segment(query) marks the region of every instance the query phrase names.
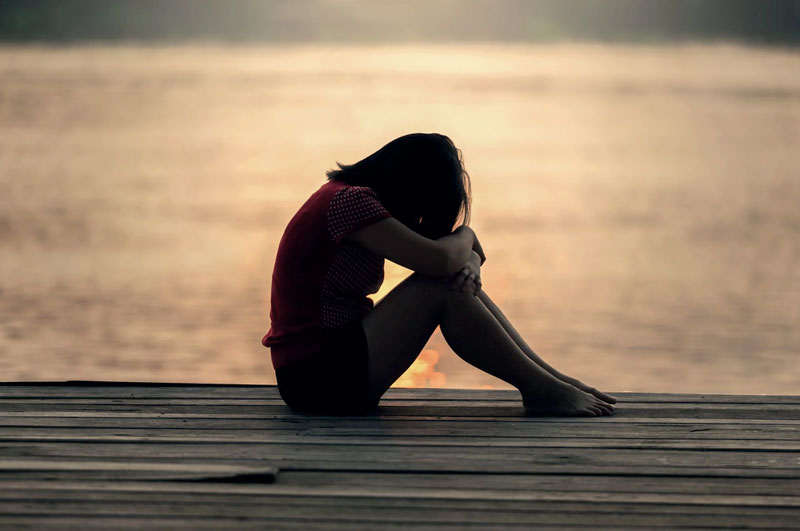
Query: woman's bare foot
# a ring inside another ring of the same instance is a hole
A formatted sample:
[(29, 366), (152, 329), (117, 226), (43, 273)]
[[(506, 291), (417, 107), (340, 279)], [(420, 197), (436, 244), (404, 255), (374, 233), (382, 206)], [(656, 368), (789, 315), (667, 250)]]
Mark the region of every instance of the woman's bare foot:
[(539, 391), (523, 395), (523, 404), (527, 414), (537, 416), (600, 416), (609, 415), (614, 411), (614, 406), (592, 395), (564, 382), (554, 381), (545, 388)]
[(595, 388), (591, 387), (576, 379), (562, 374), (555, 376), (560, 380), (596, 397), (597, 398), (609, 404), (616, 404), (617, 400), (616, 398), (600, 391)]

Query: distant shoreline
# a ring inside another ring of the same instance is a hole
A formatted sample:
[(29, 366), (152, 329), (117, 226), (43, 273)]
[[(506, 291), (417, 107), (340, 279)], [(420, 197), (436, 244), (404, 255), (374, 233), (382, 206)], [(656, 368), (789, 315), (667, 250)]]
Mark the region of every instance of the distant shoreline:
[(6, 0), (0, 4), (0, 42), (67, 44), (77, 42), (146, 42), (159, 43), (211, 41), (226, 44), (293, 43), (340, 44), (386, 44), (456, 42), (545, 43), (570, 41), (633, 44), (660, 44), (689, 41), (732, 41), (750, 44), (800, 46), (800, 0), (772, 0), (768, 3), (746, 0), (608, 0), (598, 3), (581, 0), (492, 0), (408, 0), (390, 4), (368, 0), (295, 0), (288, 2), (261, 0), (239, 0), (232, 4), (211, 0), (140, 0), (133, 2), (106, 0)]
[(445, 50), (449, 48), (467, 50), (471, 48), (485, 50), (493, 48), (502, 49), (526, 49), (547, 48), (552, 49), (565, 48), (629, 49), (634, 48), (644, 51), (659, 48), (684, 49), (696, 49), (723, 48), (795, 52), (800, 47), (800, 43), (778, 42), (759, 42), (730, 40), (684, 40), (636, 42), (576, 40), (560, 40), (536, 42), (528, 41), (450, 41), (428, 42), (378, 42), (374, 43), (360, 42), (243, 42), (203, 40), (183, 41), (141, 41), (137, 40), (81, 41), (12, 41), (0, 39), (0, 49), (10, 50), (17, 49), (39, 49), (51, 51), (62, 50), (109, 49), (206, 49), (211, 50), (234, 49), (243, 50), (291, 50), (350, 49), (354, 50), (363, 49), (377, 50), (384, 49), (410, 50), (417, 48), (422, 49)]

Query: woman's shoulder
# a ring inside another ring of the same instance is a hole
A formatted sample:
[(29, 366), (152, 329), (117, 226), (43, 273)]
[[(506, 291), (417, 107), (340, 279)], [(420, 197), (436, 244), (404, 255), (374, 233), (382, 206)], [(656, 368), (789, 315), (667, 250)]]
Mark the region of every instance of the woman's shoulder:
[(319, 193), (328, 200), (331, 207), (346, 205), (352, 203), (359, 203), (368, 202), (366, 203), (380, 202), (378, 195), (373, 189), (367, 186), (355, 185), (339, 181), (330, 181), (320, 187)]
[(370, 188), (350, 184), (342, 181), (330, 180), (320, 186), (311, 197), (323, 197), (329, 199), (337, 195), (349, 195), (355, 193), (372, 190)]
[(343, 208), (347, 209), (351, 203), (359, 203), (359, 196), (375, 194), (370, 188), (351, 185), (347, 183), (332, 180), (323, 184), (309, 196), (298, 209), (289, 224), (293, 224), (319, 217), (325, 217), (331, 214), (331, 210), (337, 211)]
[(311, 194), (306, 201), (303, 207), (307, 208), (313, 205), (319, 207), (327, 207), (333, 197), (342, 190), (351, 186), (346, 183), (335, 181), (327, 181)]
[(382, 210), (383, 208), (377, 195), (372, 188), (365, 186), (353, 185), (344, 182), (331, 180), (321, 185), (306, 201), (300, 208), (299, 213), (311, 213), (326, 214), (330, 216), (342, 211), (350, 212), (354, 210), (372, 210), (378, 208)]
[(321, 191), (323, 189), (335, 192), (341, 190), (366, 191), (373, 192), (372, 188), (367, 186), (357, 185), (351, 184), (343, 181), (331, 180), (324, 184), (320, 187)]

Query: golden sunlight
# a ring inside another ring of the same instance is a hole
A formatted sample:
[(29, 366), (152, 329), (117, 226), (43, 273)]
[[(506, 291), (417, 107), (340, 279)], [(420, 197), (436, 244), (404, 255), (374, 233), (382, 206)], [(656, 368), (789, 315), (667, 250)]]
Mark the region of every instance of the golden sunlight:
[(433, 349), (423, 349), (418, 357), (406, 371), (391, 387), (444, 387), (447, 379), (444, 373), (435, 370), (435, 366), (440, 358), (439, 353)]

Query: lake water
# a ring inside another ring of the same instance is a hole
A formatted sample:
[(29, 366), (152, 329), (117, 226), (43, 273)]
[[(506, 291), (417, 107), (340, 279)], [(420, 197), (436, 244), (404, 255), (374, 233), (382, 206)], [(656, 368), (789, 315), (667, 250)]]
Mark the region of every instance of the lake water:
[[(287, 221), (336, 161), (353, 162), (407, 131), (435, 131), (448, 134), (462, 150), (474, 186), (474, 227), (485, 247), (484, 286), (532, 347), (555, 366), (594, 385), (612, 391), (760, 393), (799, 393), (800, 385), (800, 53), (791, 49), (706, 45), (629, 47), (577, 45), (513, 45), (226, 47), (218, 46), (0, 47), (0, 381), (84, 379), (272, 384), (275, 375), (260, 340), (268, 325), (269, 281), (277, 244)], [(398, 384), (456, 387), (508, 386), (460, 361), (436, 332), (421, 363)], [(376, 301), (410, 272), (387, 262), (386, 281)]]

